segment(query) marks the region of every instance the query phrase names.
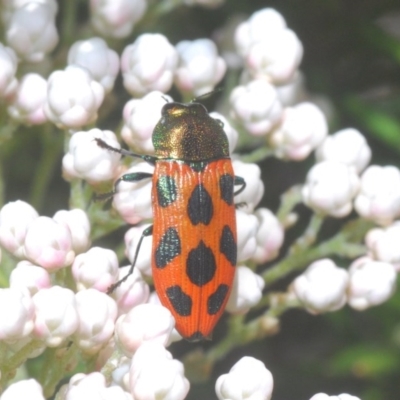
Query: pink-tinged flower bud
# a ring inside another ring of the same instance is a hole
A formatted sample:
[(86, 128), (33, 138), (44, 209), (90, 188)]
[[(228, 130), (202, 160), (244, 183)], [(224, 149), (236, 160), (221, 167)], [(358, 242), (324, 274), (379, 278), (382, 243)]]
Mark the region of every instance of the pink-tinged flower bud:
[(166, 346), (169, 342), (170, 336), (175, 324), (174, 318), (168, 309), (162, 306), (150, 304), (142, 304), (133, 308), (126, 314), (120, 316), (116, 322), (115, 333), (115, 338), (117, 343), (121, 349), (128, 357), (132, 357), (135, 352), (142, 344), (147, 342), (156, 343)]
[(8, 288), (4, 289), (0, 289), (0, 340), (14, 342), (27, 337), (32, 332), (34, 325), (33, 319), (34, 317), (34, 309), (32, 299), (27, 291), (22, 291), (19, 289)]
[(68, 151), (63, 158), (63, 175), (68, 180), (75, 178), (85, 179), (92, 184), (113, 179), (118, 170), (120, 159), (120, 154), (100, 147), (95, 140), (96, 138), (104, 140), (109, 145), (119, 149), (120, 145), (117, 140), (116, 135), (111, 131), (94, 128), (88, 131), (80, 131), (73, 134), (70, 140)]
[(345, 305), (347, 298), (346, 293), (349, 281), (349, 275), (347, 271), (341, 268), (337, 267), (333, 261), (329, 259), (321, 259), (310, 264), (306, 271), (295, 279), (293, 283), (292, 289), (299, 300), (310, 313), (316, 314), (324, 312), (335, 311), (341, 308)]
[(121, 67), (124, 85), (127, 91), (133, 96), (141, 96), (152, 91), (168, 92), (172, 86), (174, 73), (177, 65), (178, 59), (177, 51), (169, 42), (167, 38), (160, 34), (143, 34), (138, 37), (134, 43), (125, 48), (121, 57)]
[(72, 242), (70, 230), (64, 225), (60, 224), (48, 217), (40, 216), (31, 222), (27, 230), (24, 244), (25, 254), (26, 258), (35, 264), (41, 266), (51, 272), (72, 264), (75, 254), (72, 248)]
[(36, 380), (32, 379), (25, 379), (27, 380), (22, 380), (14, 383), (9, 386), (3, 393), (0, 400), (17, 400), (26, 399), (28, 395), (29, 400), (46, 400), (43, 394), (43, 390), (40, 384)]
[(264, 80), (254, 80), (243, 86), (236, 87), (232, 92), (230, 97), (231, 111), (232, 117), (246, 129), (249, 134), (256, 136), (263, 136), (270, 132), (275, 125), (279, 123), (282, 117), (282, 106), (278, 98), (276, 90), (271, 84)]
[(0, 79), (0, 98), (5, 98), (7, 99), (12, 97), (17, 89), (18, 82), (15, 76), (17, 71), (18, 63), (17, 58), (15, 52), (11, 48), (7, 47), (0, 43), (0, 72), (1, 70)]
[(140, 99), (133, 99), (127, 102), (123, 110), (124, 124), (121, 131), (121, 135), (124, 141), (134, 150), (145, 154), (150, 154), (154, 153), (154, 148), (152, 140), (153, 129), (161, 118), (161, 109), (168, 101), (172, 101), (172, 98), (159, 91), (152, 91)]
[[(289, 107), (294, 106), (299, 103), (303, 102), (308, 96), (305, 86), (305, 80), (303, 75), (301, 71), (297, 71), (289, 81), (282, 85), (277, 86), (276, 89), (279, 100), (283, 107)], [(326, 111), (323, 108), (322, 111)]]
[(71, 210), (61, 210), (57, 212), (53, 217), (55, 221), (68, 227), (71, 233), (72, 241), (72, 247), (76, 255), (85, 251), (89, 248), (91, 243), (90, 236), (90, 232), (91, 228), (89, 219), (87, 215), (83, 210), (79, 209), (73, 209)]
[(322, 161), (329, 160), (342, 162), (356, 169), (357, 173), (360, 173), (368, 164), (371, 158), (371, 150), (365, 138), (358, 130), (352, 128), (348, 128), (339, 131), (333, 135), (327, 136), (320, 146), (316, 149), (316, 157), (318, 161)]
[(370, 230), (366, 235), (365, 240), (368, 250), (368, 254), (372, 259), (389, 263), (394, 265), (398, 272), (400, 269), (400, 221), (396, 221), (391, 225), (383, 229), (375, 228)]
[(274, 83), (284, 83), (291, 79), (296, 72), (302, 58), (303, 52), (302, 44), (294, 32), (287, 28), (286, 23), (282, 16), (276, 10), (269, 8), (255, 12), (248, 20), (239, 25), (235, 33), (235, 41), (238, 52), (241, 54), (250, 73), (255, 78), (265, 78)]
[(221, 375), (216, 382), (215, 388), (217, 396), (219, 400), (237, 400), (254, 399), (267, 400), (271, 399), (273, 388), (273, 379), (272, 375), (262, 362), (252, 357), (247, 356), (240, 359), (231, 369), (228, 374)]
[(134, 26), (143, 16), (147, 8), (147, 2), (144, 0), (90, 0), (91, 21), (96, 31), (102, 35), (114, 38), (124, 38), (130, 35), (133, 30)]
[(184, 400), (190, 388), (190, 384), (184, 375), (184, 366), (180, 361), (173, 359), (171, 354), (159, 343), (152, 342), (141, 345), (133, 357), (130, 371), (129, 382), (130, 390), (135, 400), (146, 400), (150, 399), (165, 400)]
[(311, 397), (310, 400), (361, 400), (360, 398), (347, 394), (344, 393), (344, 394), (330, 396), (324, 393), (318, 393)]
[(67, 386), (63, 388), (64, 390), (64, 395), (63, 400), (82, 400), (86, 399), (95, 400), (133, 400), (131, 395), (118, 386), (106, 387), (106, 377), (99, 372), (93, 372), (89, 374), (80, 373), (73, 375)]
[(21, 258), (24, 257), (24, 243), (26, 234), (29, 224), (39, 216), (35, 209), (27, 203), (18, 199), (17, 201), (8, 203), (1, 208), (0, 215), (0, 245), (17, 257)]
[(253, 214), (249, 214), (245, 212), (238, 208), (236, 211), (237, 237), (237, 261), (242, 262), (252, 258), (257, 248), (256, 235), (258, 227), (258, 220)]
[(228, 138), (229, 146), (229, 151), (231, 155), (233, 153), (237, 143), (239, 134), (238, 133), (229, 122), (223, 115), (217, 112), (211, 112), (209, 115), (213, 118), (222, 122), (223, 124), (223, 128)]
[(28, 125), (36, 125), (44, 123), (47, 119), (44, 110), (44, 105), (46, 101), (47, 91), (47, 82), (41, 75), (34, 73), (27, 73), (21, 80), (15, 95), (13, 98), (8, 110), (9, 115), (15, 120)]
[(25, 290), (27, 289), (32, 296), (40, 290), (42, 289), (51, 287), (51, 281), (49, 273), (43, 268), (35, 265), (28, 261), (20, 261), (17, 265), (12, 271), (10, 275), (10, 288), (13, 288), (21, 290)]
[[(148, 277), (152, 276), (151, 264), (152, 242), (152, 236), (147, 236), (142, 240), (140, 251), (137, 258), (135, 265), (135, 269), (138, 269), (144, 276)], [(126, 247), (125, 254), (128, 259), (132, 263), (135, 256), (139, 241), (141, 237), (144, 230), (148, 228), (151, 224), (140, 224), (136, 226), (131, 228), (126, 232), (125, 237), (125, 245)]]
[(357, 310), (362, 311), (370, 307), (381, 304), (388, 300), (394, 294), (396, 287), (396, 280), (397, 276), (395, 267), (391, 264), (379, 261), (375, 261), (367, 257), (361, 257), (353, 262), (349, 268), (350, 278), (348, 293), (348, 302), (351, 307)]
[(229, 313), (236, 314), (242, 314), (246, 313), (262, 299), (262, 293), (265, 283), (261, 276), (257, 275), (249, 268), (245, 266), (238, 266), (236, 269), (235, 277), (232, 289), (226, 308)]
[[(112, 294), (117, 303), (119, 315), (125, 314), (138, 305), (147, 302), (150, 294), (150, 290), (148, 284), (143, 279), (139, 269), (135, 266), (132, 274), (121, 284), (116, 288)], [(119, 269), (119, 274), (118, 279), (124, 278), (127, 274), (131, 266), (127, 266)]]
[[(264, 186), (263, 182), (261, 178), (261, 169), (257, 164), (253, 163), (245, 163), (239, 160), (233, 160), (233, 168), (236, 176), (239, 176), (244, 178), (246, 182), (246, 187), (242, 192), (235, 196), (235, 203), (238, 204), (242, 203), (240, 206), (240, 210), (248, 212), (252, 212), (261, 200), (263, 196), (264, 192)], [(241, 187), (239, 186), (235, 186), (235, 191)]]
[(373, 221), (381, 225), (390, 225), (396, 218), (400, 216), (400, 170), (394, 166), (387, 166), (383, 167), (375, 165), (371, 165), (363, 173), (361, 177), (361, 188), (359, 193), (355, 200), (355, 210), (363, 217)]
[(114, 251), (98, 247), (93, 247), (85, 253), (80, 254), (76, 257), (72, 266), (72, 274), (76, 283), (78, 292), (79, 291), (92, 288), (105, 293), (111, 285), (117, 281), (118, 277), (118, 260)]
[(64, 288), (57, 286), (52, 287), (39, 290), (32, 298), (35, 310), (35, 316), (33, 336), (44, 341), (48, 347), (57, 347), (67, 338), (75, 332), (78, 327), (78, 318), (76, 306), (75, 295), (70, 289)]
[(358, 192), (360, 185), (360, 180), (354, 168), (349, 167), (341, 162), (331, 161), (324, 161), (313, 166), (308, 173), (305, 184), (302, 191), (303, 202), (309, 207), (318, 213), (329, 215), (336, 218), (340, 218), (349, 214), (352, 210), (352, 201)]
[(68, 53), (68, 65), (77, 65), (86, 68), (91, 74), (92, 78), (102, 85), (106, 93), (108, 93), (112, 90), (117, 75), (119, 71), (119, 58), (117, 53), (108, 47), (106, 42), (103, 39), (96, 37), (89, 39), (75, 42), (71, 47)]
[(81, 290), (76, 295), (76, 302), (79, 321), (79, 325), (75, 335), (77, 345), (87, 354), (95, 354), (108, 342), (114, 333), (115, 321), (117, 317), (117, 306), (114, 300), (106, 294), (94, 289)]
[[(125, 221), (130, 224), (136, 224), (144, 220), (152, 218), (151, 193), (152, 182), (150, 178), (135, 182), (121, 181), (118, 185), (117, 193), (113, 196), (113, 206)], [(154, 167), (145, 162), (134, 163), (124, 174), (128, 174), (132, 173), (141, 172), (154, 173)]]
[(258, 219), (258, 227), (256, 235), (257, 247), (251, 259), (260, 264), (270, 261), (277, 257), (284, 240), (284, 229), (275, 215), (269, 210), (265, 208), (260, 208), (255, 211), (255, 215)]
[(274, 129), (268, 137), (269, 144), (273, 149), (276, 156), (283, 159), (299, 161), (305, 159), (324, 139), (328, 132), (327, 122), (323, 114), (318, 107), (311, 103), (302, 103), (294, 107), (285, 109), (281, 123)]
[(226, 64), (222, 57), (219, 56), (216, 45), (210, 39), (198, 39), (193, 41), (181, 41), (176, 46), (179, 56), (179, 61), (178, 66), (175, 72), (175, 83), (181, 92), (190, 94), (195, 96), (199, 96), (212, 91), (216, 85), (222, 80), (226, 70)]
[(6, 34), (7, 43), (12, 47), (20, 58), (32, 62), (38, 62), (42, 61), (46, 54), (50, 53), (54, 49), (57, 44), (59, 39), (55, 23), (56, 11), (52, 5), (44, 3), (34, 2), (28, 2), (14, 11), (11, 15), (7, 25)]
[(104, 98), (104, 89), (98, 82), (93, 79), (87, 70), (78, 66), (74, 66), (70, 65), (63, 70), (54, 71), (48, 78), (47, 102), (45, 106), (45, 111), (47, 118), (61, 128), (65, 128), (78, 129), (85, 125), (92, 123), (97, 119), (97, 112)]

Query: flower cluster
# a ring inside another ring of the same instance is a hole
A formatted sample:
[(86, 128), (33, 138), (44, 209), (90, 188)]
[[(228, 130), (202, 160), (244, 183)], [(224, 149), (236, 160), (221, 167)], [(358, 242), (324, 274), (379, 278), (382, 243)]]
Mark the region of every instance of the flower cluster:
[[(44, 63), (59, 41), (56, 19), (59, 5), (53, 0), (10, 0), (1, 5), (6, 44), (0, 44), (0, 97), (12, 124), (55, 126), (66, 133), (61, 175), (71, 186), (70, 210), (60, 210), (52, 217), (42, 215), (24, 200), (10, 201), (0, 209), (0, 243), (6, 261), (10, 262), (9, 287), (0, 289), (0, 384), (9, 385), (17, 369), (28, 359), (44, 355), (49, 362), (44, 381), (26, 378), (8, 386), (0, 400), (11, 400), (26, 397), (39, 400), (52, 396), (59, 381), (72, 371), (72, 377), (58, 390), (57, 399), (69, 399), (178, 400), (186, 398), (191, 386), (184, 367), (199, 362), (208, 372), (220, 354), (251, 340), (260, 339), (279, 331), (279, 314), (291, 307), (301, 307), (314, 314), (339, 310), (347, 304), (359, 312), (387, 301), (394, 292), (400, 263), (400, 170), (394, 166), (369, 165), (372, 151), (363, 135), (353, 127), (328, 135), (328, 119), (306, 92), (299, 68), (303, 53), (302, 44), (280, 13), (268, 7), (226, 26), (214, 35), (221, 48), (207, 37), (173, 44), (162, 33), (143, 33), (117, 52), (100, 36), (77, 41), (59, 54), (65, 65), (42, 76), (37, 72), (19, 73), (23, 63)], [(221, 80), (240, 66), (242, 76), (211, 117), (219, 121), (226, 132), (235, 175), (245, 178), (246, 188), (235, 196), (237, 233), (237, 263), (234, 282), (226, 308), (230, 319), (225, 345), (200, 355), (192, 351), (182, 362), (166, 348), (181, 339), (170, 311), (162, 305), (152, 287), (152, 236), (142, 236), (152, 220), (151, 179), (131, 180), (122, 178), (125, 174), (153, 173), (155, 167), (139, 159), (123, 159), (129, 152), (121, 148), (119, 136), (135, 154), (154, 155), (152, 133), (165, 104), (174, 100), (167, 93), (174, 86), (185, 101), (212, 91)], [(273, 377), (263, 362), (251, 357), (243, 357), (225, 374), (216, 379), (215, 391), (219, 400), (272, 399)], [(90, 0), (90, 23), (98, 34), (114, 40), (128, 38), (150, 11), (146, 0)], [(314, 154), (316, 161), (302, 184), (287, 191), (277, 212), (259, 206), (265, 192), (258, 161), (269, 154), (286, 161), (301, 161)], [(115, 131), (94, 126), (112, 108), (114, 85), (120, 72), (124, 89), (133, 97), (121, 106), (122, 121)], [(308, 227), (283, 256), (284, 232), (298, 222), (294, 207), (301, 202), (314, 212)], [(343, 218), (354, 212), (356, 222), (324, 244), (317, 253), (319, 229), (325, 217)], [(126, 231), (124, 248), (118, 252), (92, 243), (126, 224), (135, 225)], [(306, 268), (283, 293), (267, 292), (266, 285), (300, 268)], [(92, 196), (113, 187), (111, 211), (92, 203)], [(360, 400), (346, 393), (334, 397), (320, 392), (309, 400)], [(214, 8), (220, 6), (224, 0), (185, 0), (185, 4)], [(111, 294), (108, 289), (127, 276), (130, 266), (119, 266), (122, 252), (135, 269)], [(352, 239), (361, 222), (366, 223), (365, 245)], [(79, 361), (87, 366), (87, 373), (75, 373)], [(254, 307), (258, 315), (248, 322), (244, 317)], [(348, 265), (340, 264), (333, 256), (348, 260)], [(243, 156), (243, 150), (251, 148), (254, 152)], [(269, 262), (269, 270), (256, 268)]]

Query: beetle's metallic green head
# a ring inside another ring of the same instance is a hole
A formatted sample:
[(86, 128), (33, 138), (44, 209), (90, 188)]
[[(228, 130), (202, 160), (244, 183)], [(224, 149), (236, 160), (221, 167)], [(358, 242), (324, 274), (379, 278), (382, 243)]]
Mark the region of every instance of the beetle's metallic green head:
[(225, 158), (229, 157), (229, 146), (227, 137), (224, 131), (222, 122), (210, 117), (206, 109), (202, 104), (198, 103), (181, 104), (181, 103), (172, 102), (164, 105), (162, 109), (162, 117), (154, 129), (152, 138), (156, 156), (160, 158), (165, 158), (178, 159), (186, 161), (204, 161), (221, 158)]

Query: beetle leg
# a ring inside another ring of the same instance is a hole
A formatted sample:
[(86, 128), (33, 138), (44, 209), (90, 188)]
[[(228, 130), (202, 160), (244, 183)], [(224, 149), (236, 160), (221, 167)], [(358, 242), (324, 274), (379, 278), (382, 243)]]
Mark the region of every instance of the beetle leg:
[(235, 196), (239, 194), (244, 190), (246, 186), (246, 182), (245, 182), (244, 178), (237, 176), (235, 176), (234, 179), (234, 184), (235, 186), (240, 185), (242, 186), (237, 190), (234, 193)]
[(147, 178), (151, 178), (153, 175), (152, 173), (142, 172), (137, 172), (135, 173), (128, 173), (121, 176), (114, 184), (114, 188), (112, 191), (100, 194), (98, 194), (94, 195), (94, 200), (106, 200), (114, 196), (117, 192), (117, 188), (119, 184), (121, 181), (130, 182), (137, 182)]
[(157, 159), (158, 158), (153, 156), (140, 154), (136, 153), (123, 149), (116, 148), (108, 144), (103, 140), (99, 138), (94, 139), (99, 147), (118, 153), (122, 155), (127, 156), (138, 158), (140, 158), (152, 165), (154, 165)]
[(143, 239), (146, 237), (151, 236), (153, 232), (153, 225), (152, 225), (148, 227), (143, 231), (137, 246), (133, 260), (130, 268), (126, 276), (121, 279), (109, 287), (106, 294), (110, 294), (128, 278), (133, 272), (137, 259)]

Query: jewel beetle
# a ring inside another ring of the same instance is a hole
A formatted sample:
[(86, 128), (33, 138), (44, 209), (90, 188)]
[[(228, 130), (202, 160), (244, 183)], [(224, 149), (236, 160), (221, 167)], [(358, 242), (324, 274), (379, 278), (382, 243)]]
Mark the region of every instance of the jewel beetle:
[(153, 174), (136, 172), (124, 175), (116, 181), (113, 192), (108, 195), (114, 194), (120, 181), (138, 181), (152, 178), (152, 189), (153, 225), (144, 230), (136, 248), (135, 255), (128, 275), (111, 287), (110, 292), (132, 273), (143, 239), (152, 234), (153, 240), (151, 260), (154, 285), (162, 305), (170, 310), (175, 319), (178, 332), (188, 341), (197, 341), (209, 338), (227, 303), (233, 283), (237, 258), (237, 238), (234, 196), (243, 191), (246, 185), (243, 178), (235, 176), (229, 154), (228, 140), (221, 121), (212, 118), (201, 103), (194, 101), (186, 104), (175, 102), (166, 103), (162, 108), (161, 117), (153, 132), (152, 139), (155, 151), (154, 155), (143, 155), (113, 148), (100, 139), (96, 139), (99, 146), (122, 154), (140, 158), (155, 166)]

